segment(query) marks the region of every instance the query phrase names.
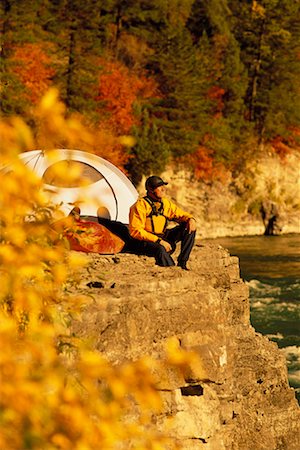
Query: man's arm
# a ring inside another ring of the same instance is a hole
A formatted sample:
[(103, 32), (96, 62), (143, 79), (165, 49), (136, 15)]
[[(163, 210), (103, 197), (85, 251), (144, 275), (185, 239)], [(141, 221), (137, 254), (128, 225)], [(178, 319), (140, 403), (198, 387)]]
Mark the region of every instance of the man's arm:
[(150, 242), (157, 242), (159, 238), (154, 234), (145, 230), (147, 214), (151, 213), (151, 206), (147, 202), (140, 198), (130, 209), (129, 220), (129, 231), (131, 236), (136, 239), (140, 240), (144, 240)]
[(186, 223), (187, 225), (188, 232), (191, 233), (196, 230), (196, 221), (194, 217), (189, 213), (183, 210), (176, 205), (172, 202), (168, 200), (167, 200), (165, 204), (165, 209), (167, 217), (168, 215), (169, 220), (173, 220), (180, 223)]
[(170, 252), (172, 249), (172, 247), (170, 243), (162, 239), (158, 239), (156, 242), (163, 246), (167, 252)]
[(191, 217), (192, 218), (188, 219), (187, 223), (187, 227), (189, 234), (195, 231), (196, 231), (197, 225), (196, 227), (196, 222), (195, 218)]

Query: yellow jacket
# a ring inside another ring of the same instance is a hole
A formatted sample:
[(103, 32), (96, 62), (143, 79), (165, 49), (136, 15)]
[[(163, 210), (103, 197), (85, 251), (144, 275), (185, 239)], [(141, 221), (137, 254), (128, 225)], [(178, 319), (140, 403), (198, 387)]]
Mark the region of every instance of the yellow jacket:
[[(129, 231), (131, 236), (135, 239), (156, 242), (161, 237), (164, 231), (167, 220), (171, 220), (179, 223), (186, 222), (194, 216), (184, 211), (166, 198), (162, 198), (162, 204), (161, 208), (162, 214), (157, 216), (152, 214), (152, 207), (145, 198), (141, 198), (130, 208), (129, 221)], [(154, 202), (155, 206), (159, 208), (161, 202)]]

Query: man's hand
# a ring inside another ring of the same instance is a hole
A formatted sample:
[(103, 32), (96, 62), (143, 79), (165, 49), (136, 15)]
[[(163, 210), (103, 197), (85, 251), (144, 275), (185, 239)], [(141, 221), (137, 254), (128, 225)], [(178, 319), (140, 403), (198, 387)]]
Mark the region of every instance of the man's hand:
[(194, 218), (190, 218), (187, 223), (187, 227), (189, 234), (195, 231), (196, 231), (196, 220)]
[(165, 241), (166, 240), (161, 240), (160, 243), (160, 245), (162, 245), (168, 253), (169, 252), (172, 250), (172, 247), (169, 242)]

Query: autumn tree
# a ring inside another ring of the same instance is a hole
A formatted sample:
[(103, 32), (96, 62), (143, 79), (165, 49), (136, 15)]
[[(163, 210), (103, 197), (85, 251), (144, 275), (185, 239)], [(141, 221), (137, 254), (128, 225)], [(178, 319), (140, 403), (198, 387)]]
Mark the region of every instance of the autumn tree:
[(26, 90), (25, 96), (32, 104), (37, 104), (43, 95), (45, 94), (52, 82), (52, 78), (55, 73), (54, 68), (49, 65), (51, 61), (49, 56), (39, 44), (32, 44), (28, 43), (15, 48), (14, 54), (12, 56), (11, 60), (14, 64), (13, 71), (20, 79)]
[[(43, 84), (51, 76), (47, 66), (49, 62), (48, 57), (44, 49), (44, 43), (47, 42), (47, 35), (43, 31), (42, 25), (47, 19), (48, 15), (47, 8), (49, 4), (48, 0), (44, 1), (40, 0), (22, 0), (18, 1), (12, 0), (6, 0), (0, 4), (1, 28), (2, 28), (1, 45), (1, 79), (2, 83), (1, 98), (1, 109), (4, 114), (12, 114), (14, 113), (25, 114), (28, 107), (28, 98), (32, 93), (33, 83), (37, 82)], [(31, 86), (28, 92), (25, 80), (26, 76), (26, 70), (30, 79), (26, 80)], [(31, 61), (27, 58), (41, 58), (41, 60)], [(35, 49), (32, 55), (30, 55), (30, 47)], [(38, 73), (32, 73), (38, 68)], [(28, 65), (32, 65), (30, 71)], [(37, 89), (41, 89), (41, 85)]]
[(102, 115), (102, 121), (104, 120), (110, 128), (114, 129), (119, 135), (128, 133), (131, 128), (137, 119), (134, 115), (134, 110), (133, 106), (134, 102), (138, 97), (142, 89), (142, 81), (135, 75), (130, 73), (126, 67), (120, 63), (114, 62), (108, 62), (102, 61), (103, 66), (100, 70), (98, 91), (94, 98), (98, 104), (98, 110)]
[[(100, 70), (98, 91), (95, 98), (100, 119), (98, 123), (98, 128), (106, 132), (106, 135), (112, 133), (117, 136), (127, 135), (133, 133), (137, 139), (138, 134), (142, 134), (146, 139), (146, 135), (143, 130), (144, 124), (142, 117), (142, 113), (143, 109), (147, 103), (158, 95), (157, 87), (153, 79), (149, 79), (145, 73), (138, 74), (131, 71), (122, 63), (114, 61), (105, 61), (104, 59), (100, 61)], [(123, 148), (123, 162), (130, 158), (131, 162), (127, 167), (132, 169), (133, 173), (135, 165), (138, 165), (140, 170), (140, 160), (136, 157), (137, 147), (135, 147), (134, 153), (128, 152)], [(117, 152), (122, 153), (119, 143), (112, 142), (104, 152), (100, 149), (96, 150), (102, 157), (105, 154), (108, 159), (111, 160), (110, 156)], [(147, 141), (144, 145), (148, 145)], [(141, 130), (140, 133), (136, 130)]]

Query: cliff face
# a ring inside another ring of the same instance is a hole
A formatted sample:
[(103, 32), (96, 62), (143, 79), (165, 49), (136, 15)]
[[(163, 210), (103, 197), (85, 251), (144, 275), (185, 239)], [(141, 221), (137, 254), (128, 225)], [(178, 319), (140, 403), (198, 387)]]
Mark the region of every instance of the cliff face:
[[(300, 412), (293, 390), (288, 385), (285, 359), (275, 344), (256, 332), (250, 325), (248, 288), (240, 278), (238, 260), (221, 247), (197, 244), (193, 250), (190, 262), (191, 271), (187, 272), (177, 267), (163, 268), (155, 266), (153, 259), (124, 254), (109, 256), (89, 255), (90, 266), (82, 272), (79, 291), (94, 296), (94, 301), (83, 310), (81, 319), (73, 324), (74, 331), (81, 336), (93, 336), (96, 341), (96, 348), (115, 364), (148, 355), (161, 360), (168, 337), (176, 337), (182, 348), (196, 351), (201, 362), (184, 375), (162, 368), (155, 373), (157, 384), (164, 401), (164, 412), (155, 418), (158, 427), (178, 439), (183, 449), (229, 450), (295, 450), (300, 448)], [(88, 282), (102, 279), (102, 288), (87, 287)]]
[[(193, 213), (197, 219), (198, 227), (203, 238), (210, 238), (226, 236), (263, 235), (267, 224), (264, 215), (271, 216), (272, 210), (276, 210), (277, 218), (277, 233), (300, 233), (300, 222), (299, 218), (300, 208), (300, 153), (295, 152), (289, 155), (283, 160), (275, 155), (268, 155), (266, 150), (264, 155), (243, 167), (242, 171), (234, 176), (229, 171), (224, 175), (222, 181), (215, 179), (211, 183), (197, 182), (183, 167), (169, 168), (162, 176), (169, 181), (168, 194), (185, 209)], [(141, 183), (139, 190), (143, 193), (145, 183)]]

